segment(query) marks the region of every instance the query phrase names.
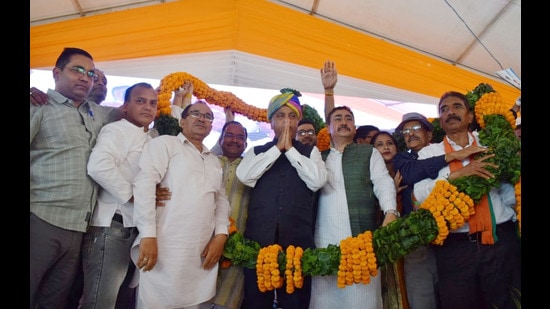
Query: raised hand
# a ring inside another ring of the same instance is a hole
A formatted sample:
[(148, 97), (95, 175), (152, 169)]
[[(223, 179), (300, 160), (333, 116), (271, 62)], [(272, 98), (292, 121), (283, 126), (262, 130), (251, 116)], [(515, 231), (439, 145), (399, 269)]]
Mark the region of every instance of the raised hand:
[(337, 71), (334, 62), (327, 60), (324, 64), (323, 68), (320, 69), (322, 83), (325, 90), (332, 90), (335, 86), (337, 82)]

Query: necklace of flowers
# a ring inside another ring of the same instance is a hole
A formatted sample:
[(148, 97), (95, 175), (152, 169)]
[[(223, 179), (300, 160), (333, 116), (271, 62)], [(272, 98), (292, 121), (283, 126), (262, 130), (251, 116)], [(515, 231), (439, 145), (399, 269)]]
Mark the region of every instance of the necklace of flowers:
[[(246, 256), (255, 256), (255, 266), (258, 279), (258, 286), (261, 291), (273, 290), (282, 286), (284, 279), (280, 276), (283, 271), (286, 279), (288, 293), (292, 293), (294, 289), (289, 282), (292, 275), (294, 286), (298, 288), (304, 275), (338, 275), (337, 286), (342, 287), (352, 284), (370, 282), (370, 276), (376, 275), (378, 266), (394, 262), (419, 246), (431, 243), (442, 245), (450, 231), (459, 227), (475, 213), (474, 204), (483, 195), (503, 181), (515, 183), (517, 220), (521, 219), (521, 190), (519, 154), (520, 145), (513, 133), (515, 122), (508, 108), (503, 104), (500, 95), (492, 90), (491, 86), (483, 85), (488, 92), (479, 94), (475, 107), (476, 120), (482, 129), (479, 133), (480, 142), (491, 149), (495, 154), (496, 164), (501, 167), (494, 172), (497, 177), (496, 182), (478, 184), (480, 177), (464, 177), (452, 182), (444, 180), (437, 181), (431, 193), (416, 211), (372, 232), (368, 231), (354, 237), (350, 237), (341, 241), (340, 246), (330, 245), (326, 248), (306, 249), (300, 260), (297, 248), (288, 247), (286, 251), (287, 259), (280, 245), (276, 244), (261, 248), (256, 242), (246, 239), (238, 232), (231, 233), (224, 249), (224, 257), (239, 257), (237, 266), (250, 267), (251, 261), (242, 258), (242, 253)], [(328, 128), (324, 127), (319, 133), (329, 140)], [(190, 77), (181, 72), (177, 76), (182, 82)]]
[(162, 114), (171, 115), (171, 102), (172, 92), (180, 88), (187, 79), (193, 83), (193, 94), (196, 98), (206, 100), (208, 103), (217, 105), (221, 107), (231, 107), (232, 111), (240, 114), (252, 120), (262, 122), (267, 122), (267, 109), (263, 109), (247, 104), (242, 100), (230, 92), (224, 91), (219, 91), (209, 87), (205, 82), (186, 72), (174, 72), (164, 77), (160, 83), (160, 90), (158, 94), (157, 113), (157, 118)]

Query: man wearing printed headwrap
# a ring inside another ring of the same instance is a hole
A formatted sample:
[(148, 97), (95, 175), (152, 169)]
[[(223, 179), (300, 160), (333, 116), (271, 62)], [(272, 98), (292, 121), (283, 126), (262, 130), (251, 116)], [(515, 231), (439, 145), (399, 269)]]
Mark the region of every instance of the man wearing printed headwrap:
[[(299, 120), (302, 118), (302, 109), (298, 97), (302, 95), (297, 91), (286, 88), (270, 100), (267, 115), (275, 135), (273, 141), (250, 149), (245, 155), (235, 173), (241, 182), (252, 188), (244, 237), (259, 243), (262, 248), (277, 243), (285, 250), (290, 244), (305, 249), (314, 247), (313, 233), (317, 206), (315, 194), (327, 181), (327, 170), (317, 147), (303, 144), (295, 139)], [(245, 268), (245, 294), (242, 309), (269, 308), (301, 309), (309, 307), (311, 288), (311, 276), (304, 277), (303, 288), (297, 288), (291, 295), (286, 292), (285, 285), (274, 291), (260, 292), (257, 283), (256, 270)]]

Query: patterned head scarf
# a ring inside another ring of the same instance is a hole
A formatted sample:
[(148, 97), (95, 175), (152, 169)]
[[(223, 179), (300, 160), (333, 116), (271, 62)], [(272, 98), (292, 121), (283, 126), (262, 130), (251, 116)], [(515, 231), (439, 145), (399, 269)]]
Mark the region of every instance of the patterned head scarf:
[(299, 91), (288, 88), (280, 89), (281, 94), (275, 96), (270, 100), (269, 105), (267, 111), (267, 116), (270, 121), (277, 110), (283, 106), (287, 106), (289, 107), (298, 114), (300, 119), (302, 116), (302, 108), (299, 99), (297, 98), (301, 96), (301, 93)]

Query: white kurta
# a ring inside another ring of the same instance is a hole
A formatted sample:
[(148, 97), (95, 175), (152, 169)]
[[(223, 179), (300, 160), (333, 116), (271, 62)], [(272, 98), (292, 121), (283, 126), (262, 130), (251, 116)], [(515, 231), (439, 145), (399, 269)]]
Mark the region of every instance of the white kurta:
[(97, 204), (90, 225), (93, 226), (110, 227), (113, 216), (118, 211), (123, 217), (124, 227), (134, 227), (133, 218), (134, 204), (129, 201), (133, 194), (133, 180), (139, 170), (139, 161), (144, 144), (152, 138), (144, 129), (133, 124), (125, 119), (107, 124), (102, 128), (88, 161), (88, 173), (100, 186)]
[[(158, 246), (157, 265), (150, 271), (140, 271), (138, 295), (147, 308), (161, 309), (187, 307), (207, 301), (215, 295), (218, 270), (217, 265), (210, 270), (201, 269), (201, 253), (214, 234), (228, 234), (230, 208), (222, 181), (222, 171), (218, 157), (214, 155), (203, 145), (205, 150), (201, 153), (180, 133), (177, 137), (165, 135), (155, 138), (145, 145), (140, 160), (140, 171), (134, 180), (135, 204), (134, 220), (140, 232), (131, 251), (133, 261), (137, 262), (139, 255), (139, 244), (142, 237), (156, 237)], [(163, 187), (169, 188), (172, 193), (171, 199), (167, 201), (164, 207), (155, 207), (155, 188), (158, 183)]]
[[(331, 147), (331, 151), (325, 163), (328, 171), (328, 182), (320, 191), (318, 212), (315, 230), (315, 246), (325, 248), (330, 244), (339, 245), (340, 241), (352, 235), (342, 168), (342, 153)], [(309, 309), (331, 309), (335, 308), (358, 309), (382, 309), (382, 299), (380, 275), (380, 269), (378, 275), (371, 278), (371, 282), (367, 285), (361, 284), (356, 284), (342, 288), (337, 288), (337, 276), (313, 276), (312, 281), (312, 291)]]

